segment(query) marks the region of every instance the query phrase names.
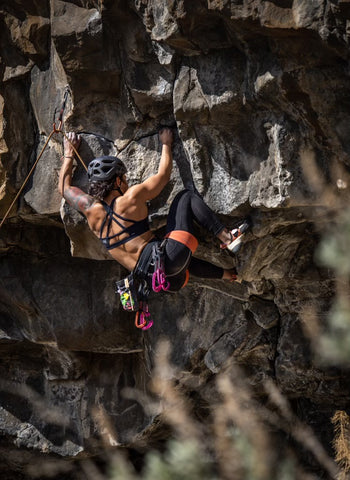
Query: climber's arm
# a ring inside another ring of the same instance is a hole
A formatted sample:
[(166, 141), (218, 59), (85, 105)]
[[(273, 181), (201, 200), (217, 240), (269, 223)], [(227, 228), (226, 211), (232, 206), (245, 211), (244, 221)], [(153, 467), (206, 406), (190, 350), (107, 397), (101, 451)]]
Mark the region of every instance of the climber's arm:
[(74, 208), (84, 214), (91, 207), (95, 201), (95, 199), (81, 190), (77, 187), (72, 186), (64, 190), (64, 197), (67, 202)]
[(74, 150), (72, 144), (77, 149), (80, 143), (80, 139), (76, 134), (72, 133), (68, 133), (69, 143), (65, 138), (64, 145), (64, 154), (62, 158), (62, 164), (59, 175), (59, 181), (58, 188), (60, 193), (71, 206), (84, 214), (89, 207), (95, 202), (94, 198), (87, 194), (77, 187), (71, 185), (73, 165), (74, 155)]
[(160, 193), (169, 181), (172, 170), (173, 163), (172, 152), (173, 134), (170, 128), (165, 128), (160, 131), (159, 137), (162, 143), (162, 151), (161, 158), (158, 169), (158, 172), (154, 175), (150, 177), (142, 183), (134, 187), (133, 188), (138, 197), (145, 201), (151, 200), (160, 194)]

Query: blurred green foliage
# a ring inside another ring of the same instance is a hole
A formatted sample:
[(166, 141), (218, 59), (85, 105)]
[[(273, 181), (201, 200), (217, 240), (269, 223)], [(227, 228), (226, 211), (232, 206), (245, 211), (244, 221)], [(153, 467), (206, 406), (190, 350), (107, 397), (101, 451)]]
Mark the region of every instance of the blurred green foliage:
[(112, 480), (136, 480), (141, 478), (144, 480), (217, 480), (218, 477), (213, 473), (213, 461), (203, 450), (195, 440), (180, 441), (173, 439), (168, 442), (166, 451), (162, 453), (158, 451), (152, 451), (147, 454), (145, 460), (145, 464), (140, 476), (127, 461), (119, 455), (114, 458), (109, 478)]
[(319, 340), (319, 354), (323, 361), (333, 364), (350, 365), (350, 299), (349, 295), (350, 263), (350, 210), (346, 210), (340, 217), (337, 223), (323, 239), (316, 254), (316, 258), (322, 265), (332, 269), (335, 273), (336, 295), (333, 305), (329, 312), (327, 325)]
[(330, 228), (330, 231), (325, 234), (320, 244), (316, 257), (323, 265), (332, 269), (335, 271), (336, 275), (341, 277), (350, 275), (350, 211), (347, 211), (341, 215), (338, 222)]

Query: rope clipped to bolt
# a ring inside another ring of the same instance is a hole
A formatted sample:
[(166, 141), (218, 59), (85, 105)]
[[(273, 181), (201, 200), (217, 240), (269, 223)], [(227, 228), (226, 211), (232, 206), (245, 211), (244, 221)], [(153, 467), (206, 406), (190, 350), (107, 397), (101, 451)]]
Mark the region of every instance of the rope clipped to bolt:
[(63, 121), (63, 117), (69, 92), (68, 86), (64, 92), (64, 97), (57, 121), (59, 122), (57, 128), (55, 119), (56, 113), (56, 108), (55, 110), (53, 122), (53, 129), (49, 135), (40, 153), (34, 163), (23, 183), (11, 204), (0, 223), (0, 228), (1, 228), (19, 197), (28, 181), (33, 173), (49, 142), (51, 138), (54, 134), (61, 134), (71, 145), (73, 149), (76, 156), (86, 171), (88, 170), (77, 150), (69, 139), (65, 132), (62, 129)]

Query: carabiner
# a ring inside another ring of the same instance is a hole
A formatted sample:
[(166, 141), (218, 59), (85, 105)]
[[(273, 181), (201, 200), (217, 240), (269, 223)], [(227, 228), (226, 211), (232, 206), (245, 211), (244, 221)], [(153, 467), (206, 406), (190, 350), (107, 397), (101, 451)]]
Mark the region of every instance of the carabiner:
[(165, 291), (167, 291), (170, 287), (170, 283), (166, 281), (166, 277), (163, 271), (159, 268), (153, 273), (152, 278), (152, 288), (155, 292), (159, 292), (163, 289)]
[(144, 331), (147, 330), (152, 327), (153, 323), (153, 320), (150, 320), (148, 324), (146, 326), (142, 327), (143, 332)]
[(170, 284), (167, 280), (166, 282), (166, 276), (164, 272), (162, 270), (159, 275), (160, 282), (159, 282), (161, 285), (163, 290), (166, 291), (170, 288)]
[(157, 272), (154, 272), (152, 276), (152, 287), (153, 291), (158, 293), (161, 289), (162, 287), (158, 284), (157, 286)]
[[(138, 310), (136, 313), (135, 320), (135, 326), (140, 329), (142, 329), (146, 326), (147, 322), (145, 318), (144, 312), (142, 310)], [(139, 318), (140, 318), (142, 323), (139, 323)]]
[(56, 113), (57, 109), (55, 109), (53, 121), (53, 130), (56, 134), (57, 133), (61, 132), (61, 130), (63, 122), (63, 116), (65, 109), (68, 96), (69, 92), (70, 93), (68, 85), (67, 85), (65, 89), (63, 101), (59, 114), (58, 118), (59, 124), (58, 128), (56, 128)]
[[(146, 303), (144, 310), (144, 317), (147, 323), (147, 319), (150, 318), (150, 314), (148, 308), (148, 304)], [(147, 325), (146, 325), (141, 329), (143, 330), (147, 330), (152, 327), (153, 323), (154, 322), (150, 319)]]

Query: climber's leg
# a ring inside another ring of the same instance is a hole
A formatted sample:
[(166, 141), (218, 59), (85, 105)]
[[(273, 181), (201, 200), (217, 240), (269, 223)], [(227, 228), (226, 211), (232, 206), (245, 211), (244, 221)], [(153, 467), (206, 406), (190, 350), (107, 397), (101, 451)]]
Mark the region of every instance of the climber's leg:
[(194, 257), (192, 257), (190, 262), (188, 268), (190, 274), (200, 278), (222, 279), (226, 280), (233, 281), (237, 279), (237, 271), (235, 268), (229, 269), (224, 269), (208, 262)]
[[(175, 197), (170, 208), (167, 226), (167, 233), (177, 230), (186, 231), (194, 235), (194, 226), (193, 221), (195, 221), (212, 233), (217, 237), (226, 228), (219, 220), (212, 210), (206, 205), (198, 193), (188, 190), (183, 190)], [(229, 234), (226, 240), (231, 240)]]
[[(216, 235), (225, 228), (197, 193), (189, 190), (183, 190), (174, 199), (170, 208), (167, 224), (167, 236), (168, 240), (165, 247), (165, 268), (166, 274), (174, 276), (187, 269), (190, 262), (191, 258), (197, 247), (198, 243), (194, 235), (194, 221), (195, 221)], [(216, 276), (213, 278), (222, 278)]]
[(222, 224), (215, 214), (205, 203), (198, 193), (190, 190), (182, 190), (175, 198), (171, 206), (168, 217), (167, 232), (181, 231), (190, 232), (193, 236), (194, 230), (193, 221), (195, 221), (219, 238), (222, 242), (221, 248), (226, 248), (235, 254), (240, 247), (243, 235), (248, 229), (250, 224), (246, 219), (236, 228), (230, 231)]
[(222, 279), (224, 274), (224, 269), (220, 267), (214, 265), (206, 261), (199, 259), (195, 257), (192, 257), (189, 263), (188, 268), (190, 274), (200, 278)]
[[(175, 271), (172, 273), (166, 269), (167, 275), (167, 279), (170, 284), (170, 292), (178, 291), (187, 284), (190, 274), (200, 278), (215, 279), (220, 279), (227, 280), (231, 282), (237, 280), (237, 272), (235, 268), (227, 269), (222, 268), (200, 259), (193, 257), (191, 257), (189, 262), (179, 270)], [(174, 261), (170, 264), (174, 267)]]
[(187, 269), (190, 273), (198, 277), (232, 280), (236, 279), (236, 269), (224, 269), (205, 261), (192, 257), (192, 255), (197, 248), (198, 242), (194, 236), (194, 220), (223, 241), (232, 242), (232, 235), (219, 220), (211, 209), (207, 206), (199, 195), (192, 191), (184, 190), (176, 196), (171, 206), (168, 218), (167, 229), (167, 236), (168, 240), (165, 247), (165, 270), (170, 282), (175, 284), (175, 279), (179, 279), (183, 280)]

